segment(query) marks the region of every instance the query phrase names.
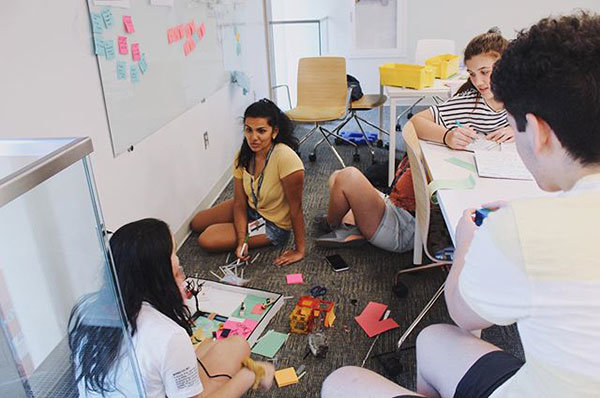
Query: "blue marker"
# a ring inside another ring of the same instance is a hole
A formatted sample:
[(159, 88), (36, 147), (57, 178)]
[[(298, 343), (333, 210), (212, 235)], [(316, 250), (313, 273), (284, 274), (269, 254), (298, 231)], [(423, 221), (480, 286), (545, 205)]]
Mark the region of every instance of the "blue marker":
[(484, 219), (494, 210), (487, 208), (483, 208), (475, 211), (474, 221), (477, 226), (481, 226), (483, 222)]
[(456, 124), (459, 128), (463, 128), (463, 126), (460, 121), (456, 120), (458, 121), (455, 122)]

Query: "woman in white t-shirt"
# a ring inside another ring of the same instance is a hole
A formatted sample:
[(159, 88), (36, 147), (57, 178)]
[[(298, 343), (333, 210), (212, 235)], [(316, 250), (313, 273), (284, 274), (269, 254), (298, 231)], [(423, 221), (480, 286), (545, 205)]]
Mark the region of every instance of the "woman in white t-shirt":
[[(123, 226), (111, 237), (110, 244), (116, 274), (109, 274), (101, 291), (84, 297), (73, 310), (69, 325), (69, 342), (80, 395), (90, 397), (129, 397), (142, 396), (140, 381), (146, 396), (155, 398), (220, 397), (239, 397), (252, 387), (256, 379), (255, 372), (242, 365), (242, 361), (249, 357), (250, 351), (248, 343), (237, 335), (221, 341), (205, 340), (195, 352), (190, 339), (190, 313), (183, 300), (183, 284), (185, 277), (181, 269), (170, 230), (165, 222), (154, 219), (143, 219)], [(260, 381), (260, 387), (267, 389), (271, 387), (274, 370), (272, 364), (258, 363), (267, 373)], [(113, 282), (116, 278), (123, 301), (122, 309), (116, 302)], [(127, 317), (128, 334), (122, 328), (122, 317)], [(140, 372), (134, 371), (132, 348)]]
[(420, 139), (442, 143), (454, 149), (464, 149), (477, 138), (483, 138), (499, 142), (513, 141), (514, 133), (508, 124), (506, 111), (503, 104), (494, 98), (491, 88), (490, 79), (494, 63), (499, 59), (509, 43), (496, 28), (492, 28), (486, 33), (474, 37), (468, 44), (464, 52), (464, 61), (470, 77), (465, 84), (458, 90), (457, 94), (442, 104), (433, 106), (426, 110), (419, 112), (411, 120)]

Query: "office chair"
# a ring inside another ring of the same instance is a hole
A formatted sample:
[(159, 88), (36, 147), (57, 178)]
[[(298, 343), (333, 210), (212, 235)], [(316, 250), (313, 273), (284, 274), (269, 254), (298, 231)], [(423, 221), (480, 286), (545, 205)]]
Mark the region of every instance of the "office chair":
[(348, 114), (350, 91), (347, 86), (346, 77), (346, 68), (345, 57), (310, 57), (300, 59), (298, 64), (297, 91), (297, 106), (285, 112), (293, 121), (301, 123), (314, 123), (314, 127), (304, 136), (300, 140), (300, 145), (318, 130), (323, 136), (315, 145), (309, 156), (310, 161), (316, 161), (316, 149), (321, 143), (326, 142), (343, 167), (345, 167), (345, 163), (331, 142), (330, 138), (339, 139), (353, 146), (355, 150), (355, 159), (359, 149), (356, 144), (337, 134), (342, 125), (338, 126), (331, 131), (322, 126), (323, 123), (346, 118)]

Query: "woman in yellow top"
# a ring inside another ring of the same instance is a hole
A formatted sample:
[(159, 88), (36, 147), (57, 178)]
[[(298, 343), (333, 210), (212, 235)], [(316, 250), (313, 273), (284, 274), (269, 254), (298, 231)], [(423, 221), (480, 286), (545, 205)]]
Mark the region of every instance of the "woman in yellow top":
[(286, 265), (302, 260), (305, 254), (305, 231), (302, 210), (302, 201), (304, 170), (302, 162), (295, 151), (298, 146), (298, 139), (294, 136), (292, 121), (269, 99), (263, 99), (250, 105), (244, 113), (244, 140), (233, 164), (234, 190), (234, 197), (209, 209), (199, 212), (191, 222), (191, 229), (200, 233), (198, 241), (203, 249), (213, 252), (235, 250), (238, 258), (245, 261), (249, 258), (248, 249), (270, 245), (281, 246), (287, 242), (291, 231), (293, 231), (296, 245), (295, 250), (287, 250), (274, 261), (276, 265)]

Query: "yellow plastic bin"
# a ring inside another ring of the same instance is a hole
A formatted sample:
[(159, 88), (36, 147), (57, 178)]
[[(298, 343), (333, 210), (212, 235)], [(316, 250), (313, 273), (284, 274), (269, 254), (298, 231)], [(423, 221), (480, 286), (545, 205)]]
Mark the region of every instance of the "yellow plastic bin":
[(434, 69), (428, 66), (405, 64), (399, 64), (387, 63), (379, 67), (380, 73), (380, 85), (407, 87), (417, 89), (421, 89), (432, 86), (435, 80)]
[(427, 59), (425, 62), (426, 66), (434, 68), (436, 78), (445, 79), (457, 73), (459, 69), (459, 56), (451, 54), (443, 54)]

